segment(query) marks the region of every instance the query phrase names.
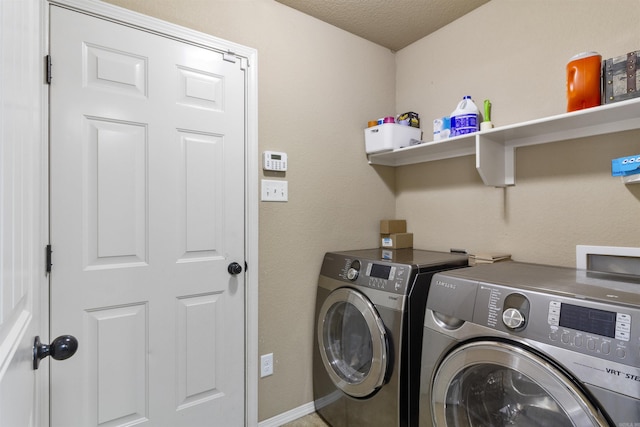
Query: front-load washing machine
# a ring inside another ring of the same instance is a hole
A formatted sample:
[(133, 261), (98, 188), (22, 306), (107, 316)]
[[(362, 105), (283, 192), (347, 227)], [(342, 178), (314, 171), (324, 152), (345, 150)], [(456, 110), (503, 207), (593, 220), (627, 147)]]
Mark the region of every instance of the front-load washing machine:
[(432, 275), (438, 271), (468, 266), (467, 255), (408, 249), (394, 250), (371, 249), (342, 252), (332, 252), (325, 255), (318, 281), (313, 362), (313, 381), (314, 401), (317, 412), (333, 427), (353, 426), (415, 426), (418, 422), (417, 414), (422, 327), (425, 309), (425, 302)]
[(424, 326), (423, 361), (420, 398), (420, 425), (443, 427), (510, 426), (565, 426), (586, 427), (590, 426), (627, 427), (640, 425), (640, 281), (638, 277), (609, 275), (565, 268), (510, 262), (482, 265), (434, 275), (428, 298)]

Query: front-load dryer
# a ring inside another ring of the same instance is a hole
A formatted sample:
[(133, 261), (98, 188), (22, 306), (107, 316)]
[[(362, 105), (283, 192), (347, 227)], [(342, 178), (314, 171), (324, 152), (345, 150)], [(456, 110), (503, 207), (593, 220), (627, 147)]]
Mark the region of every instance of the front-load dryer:
[(333, 427), (354, 426), (380, 427), (416, 426), (418, 422), (417, 409), (418, 403), (421, 342), (425, 303), (432, 276), (435, 272), (467, 266), (468, 260), (466, 255), (409, 249), (393, 250), (372, 249), (342, 252), (332, 252), (325, 255), (318, 281), (313, 361), (313, 386), (315, 407), (320, 416)]
[(434, 275), (428, 299), (424, 325), (423, 359), (420, 399), (420, 425), (443, 427), (530, 426), (623, 427), (640, 425), (640, 281), (638, 277), (608, 275), (567, 268), (508, 262), (482, 265)]

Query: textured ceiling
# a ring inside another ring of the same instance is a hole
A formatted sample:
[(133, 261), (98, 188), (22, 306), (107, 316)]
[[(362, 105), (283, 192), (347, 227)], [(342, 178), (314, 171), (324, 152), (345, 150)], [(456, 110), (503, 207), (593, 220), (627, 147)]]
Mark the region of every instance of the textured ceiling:
[(380, 45), (395, 51), (399, 50), (448, 24), (478, 7), (490, 0), (275, 0), (283, 4)]

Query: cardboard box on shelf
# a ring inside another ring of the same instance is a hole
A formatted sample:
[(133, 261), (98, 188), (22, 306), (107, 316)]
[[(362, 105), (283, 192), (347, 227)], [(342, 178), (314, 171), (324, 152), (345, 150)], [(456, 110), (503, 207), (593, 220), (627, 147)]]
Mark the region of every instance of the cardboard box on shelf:
[(381, 247), (384, 248), (396, 249), (405, 248), (413, 248), (413, 233), (392, 233), (390, 234), (381, 234)]
[(387, 219), (380, 221), (380, 234), (407, 233), (407, 225), (406, 220), (400, 220)]

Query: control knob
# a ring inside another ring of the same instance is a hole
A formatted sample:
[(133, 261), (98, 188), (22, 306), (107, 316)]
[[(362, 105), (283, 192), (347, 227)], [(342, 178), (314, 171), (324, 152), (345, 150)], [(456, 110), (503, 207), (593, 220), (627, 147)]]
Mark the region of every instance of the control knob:
[(515, 330), (525, 325), (525, 318), (523, 314), (519, 310), (515, 308), (509, 308), (503, 312), (502, 317), (503, 322), (507, 328)]
[(353, 260), (348, 270), (347, 271), (347, 279), (351, 281), (355, 281), (358, 278), (360, 269), (361, 268), (361, 264), (359, 260)]
[(357, 269), (353, 268), (349, 268), (347, 272), (347, 278), (352, 281), (355, 281), (357, 278), (359, 274), (359, 272)]

